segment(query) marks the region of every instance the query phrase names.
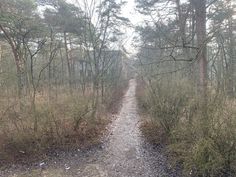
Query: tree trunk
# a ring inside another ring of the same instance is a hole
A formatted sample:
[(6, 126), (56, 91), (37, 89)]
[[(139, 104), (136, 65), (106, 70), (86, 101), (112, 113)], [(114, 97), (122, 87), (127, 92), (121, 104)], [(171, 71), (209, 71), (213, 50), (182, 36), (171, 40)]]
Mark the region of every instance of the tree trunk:
[[(50, 105), (52, 98), (52, 82), (51, 84), (52, 80), (51, 77), (52, 79), (51, 72), (51, 63), (49, 63), (48, 67), (48, 101)], [(49, 62), (50, 62), (50, 57), (48, 61)]]
[(235, 67), (236, 60), (235, 62), (234, 48), (235, 44), (233, 30), (233, 19), (231, 15), (229, 18), (229, 48), (229, 71), (228, 78), (229, 82), (228, 85), (229, 89), (228, 87), (228, 92), (230, 96), (235, 96), (235, 69), (236, 65)]
[(0, 28), (3, 32), (7, 40), (11, 47), (13, 53), (16, 66), (17, 76), (17, 86), (18, 92), (17, 90), (19, 102), (20, 108), (21, 110), (21, 99), (23, 86), (22, 81), (22, 73), (20, 64), (21, 60), (21, 59), (17, 50), (20, 50), (18, 49), (17, 49), (16, 45), (9, 34), (8, 33), (3, 27), (3, 25), (2, 27), (0, 23)]
[(209, 123), (207, 107), (207, 51), (206, 30), (206, 0), (192, 0), (195, 9), (196, 17), (196, 28), (197, 44), (198, 48), (197, 59), (199, 66), (199, 89), (201, 101), (200, 107), (201, 113), (201, 124), (203, 135), (204, 137), (208, 137), (209, 126), (208, 128)]
[(193, 4), (195, 8), (196, 14), (196, 30), (197, 40), (198, 52), (197, 56), (199, 67), (199, 86), (200, 92), (204, 99), (206, 98), (207, 84), (207, 50), (206, 31), (206, 0), (192, 0)]
[(67, 35), (65, 31), (64, 33), (64, 44), (66, 53), (66, 57), (68, 70), (69, 84), (70, 94), (72, 94), (72, 75), (70, 61), (68, 49), (67, 42)]

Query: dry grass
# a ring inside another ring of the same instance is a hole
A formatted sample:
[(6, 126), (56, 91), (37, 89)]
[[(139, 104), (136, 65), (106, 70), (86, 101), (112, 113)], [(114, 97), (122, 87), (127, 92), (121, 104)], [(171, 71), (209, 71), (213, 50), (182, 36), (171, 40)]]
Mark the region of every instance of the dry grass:
[(75, 131), (74, 126), (74, 122), (71, 120), (57, 120), (54, 126), (52, 122), (52, 124), (44, 125), (44, 128), (42, 128), (36, 132), (33, 131), (30, 125), (27, 126), (30, 128), (21, 128), (17, 131), (11, 131), (6, 134), (6, 130), (1, 136), (1, 144), (0, 151), (1, 157), (0, 161), (3, 163), (30, 163), (41, 159), (48, 155), (55, 150), (67, 151), (86, 148), (100, 143), (100, 138), (103, 134), (108, 123), (109, 123), (109, 119), (104, 115), (104, 117), (94, 120), (92, 124), (91, 121), (86, 120), (82, 120), (79, 126)]
[[(235, 119), (236, 113), (235, 104), (235, 100), (230, 100), (224, 95), (216, 95), (213, 93), (208, 93), (208, 98), (203, 110), (202, 100), (198, 96), (191, 93), (193, 89), (189, 89), (187, 84), (180, 85), (175, 83), (167, 82), (169, 83), (159, 83), (159, 86), (158, 92), (151, 92), (139, 85), (137, 94), (141, 113), (149, 116), (143, 116), (144, 122), (141, 127), (142, 132), (148, 141), (157, 144), (167, 144), (168, 150), (170, 153), (171, 162), (175, 162), (180, 163), (183, 167), (184, 176), (235, 176), (236, 172), (236, 157), (236, 123)], [(172, 84), (169, 88), (165, 87), (165, 84), (169, 85)], [(152, 85), (152, 88), (158, 88), (156, 85)], [(171, 100), (177, 100), (177, 104)], [(168, 129), (165, 128), (171, 123)], [(172, 109), (176, 107), (177, 109)]]
[(147, 118), (144, 118), (143, 116), (143, 121), (140, 126), (142, 133), (148, 141), (149, 142), (156, 145), (161, 145), (168, 144), (168, 141), (169, 139), (162, 127), (158, 124)]
[[(110, 121), (108, 116), (104, 110), (100, 109), (96, 118), (91, 118), (90, 100), (89, 97), (75, 97), (73, 98), (67, 94), (58, 95), (57, 101), (53, 102), (49, 105), (46, 98), (42, 96), (37, 96), (36, 105), (36, 112), (33, 114), (28, 103), (24, 104), (24, 108), (20, 112), (17, 104), (12, 104), (11, 106), (1, 105), (2, 112), (0, 122), (0, 165), (12, 163), (30, 163), (44, 158), (56, 149), (64, 151), (72, 150), (80, 148), (87, 148), (96, 144), (100, 143), (100, 138), (106, 129), (105, 128)], [(38, 128), (37, 132), (34, 131), (33, 126), (35, 115), (38, 119)], [(76, 125), (76, 121), (78, 121), (79, 125)]]
[[(23, 107), (20, 111), (17, 99), (13, 96), (5, 96), (0, 101), (0, 166), (15, 163), (25, 163), (29, 164), (35, 161), (47, 158), (48, 156), (52, 155), (54, 150), (65, 151), (71, 151), (90, 147), (99, 144), (102, 136), (104, 135), (107, 125), (111, 122), (110, 114), (116, 114), (119, 110), (122, 97), (128, 85), (129, 84), (122, 83), (119, 87), (109, 89), (110, 91), (106, 93), (104, 103), (100, 104), (96, 113), (96, 117), (93, 117), (92, 102), (92, 94), (91, 89), (87, 89), (85, 94), (78, 90), (73, 90), (73, 95), (71, 95), (63, 88), (58, 88), (56, 93), (54, 89), (49, 101), (49, 96), (47, 90), (42, 90), (37, 93), (35, 102), (36, 110), (32, 113), (30, 98), (29, 96), (22, 98)], [(34, 131), (34, 121), (36, 117), (38, 121), (38, 127), (37, 131)]]

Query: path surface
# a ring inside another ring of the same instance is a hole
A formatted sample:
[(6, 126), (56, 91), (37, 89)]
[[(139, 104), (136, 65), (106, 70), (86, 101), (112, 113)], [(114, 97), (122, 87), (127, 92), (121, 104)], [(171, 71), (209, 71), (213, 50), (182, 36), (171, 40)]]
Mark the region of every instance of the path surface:
[(144, 141), (139, 130), (139, 117), (137, 111), (137, 104), (135, 96), (136, 84), (136, 80), (130, 80), (129, 88), (123, 99), (122, 109), (110, 127), (110, 134), (107, 141), (105, 141), (101, 147), (91, 150), (85, 153), (79, 152), (77, 153), (60, 155), (57, 159), (50, 162), (44, 162), (47, 164), (44, 170), (39, 168), (39, 167), (33, 170), (26, 170), (26, 172), (11, 174), (12, 177), (34, 176), (57, 177), (69, 176), (90, 177), (163, 177), (178, 176), (168, 170), (165, 160), (159, 149), (154, 149)]

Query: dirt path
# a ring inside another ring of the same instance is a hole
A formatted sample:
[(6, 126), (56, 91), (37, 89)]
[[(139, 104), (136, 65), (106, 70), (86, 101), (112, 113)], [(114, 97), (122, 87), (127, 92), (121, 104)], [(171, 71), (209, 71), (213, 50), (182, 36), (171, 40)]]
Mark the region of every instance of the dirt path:
[[(163, 177), (178, 176), (168, 170), (168, 169), (163, 156), (159, 149), (154, 149), (144, 141), (139, 130), (139, 117), (137, 113), (137, 104), (135, 96), (136, 82), (135, 80), (130, 80), (129, 88), (123, 99), (123, 102), (121, 110), (116, 119), (111, 125), (110, 130), (110, 134), (106, 141), (100, 148), (96, 148), (85, 153), (81, 152), (69, 154), (60, 155), (60, 157), (55, 160), (51, 160), (50, 162), (42, 162), (40, 169), (39, 167), (32, 170), (18, 173), (16, 172), (9, 175), (13, 177), (33, 176), (58, 177), (66, 176), (93, 177)], [(46, 164), (44, 169), (44, 163)]]
[(135, 80), (131, 80), (130, 83), (129, 88), (126, 94), (123, 99), (123, 104), (120, 112), (116, 120), (113, 122), (111, 130), (112, 130), (112, 135), (110, 136), (110, 140), (105, 151), (104, 159), (105, 165), (105, 169), (107, 176), (115, 176), (119, 177), (124, 176), (130, 177), (143, 176), (147, 177), (148, 176), (158, 176), (158, 172), (162, 176), (167, 175), (162, 167), (159, 169), (155, 169), (155, 174), (152, 168), (154, 163), (149, 158), (147, 150), (143, 147), (144, 145), (141, 137), (141, 133), (139, 130), (139, 117), (137, 113), (137, 106), (135, 94), (136, 84)]

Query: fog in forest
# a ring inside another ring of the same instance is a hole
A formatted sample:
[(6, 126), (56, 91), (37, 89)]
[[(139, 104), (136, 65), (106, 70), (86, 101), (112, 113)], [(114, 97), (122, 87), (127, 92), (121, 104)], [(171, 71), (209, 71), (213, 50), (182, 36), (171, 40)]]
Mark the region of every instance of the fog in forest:
[(232, 0), (0, 0), (0, 177), (68, 177), (165, 177), (236, 177), (236, 2)]

